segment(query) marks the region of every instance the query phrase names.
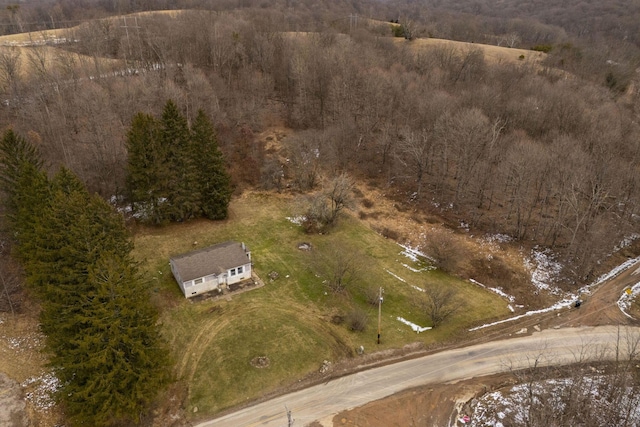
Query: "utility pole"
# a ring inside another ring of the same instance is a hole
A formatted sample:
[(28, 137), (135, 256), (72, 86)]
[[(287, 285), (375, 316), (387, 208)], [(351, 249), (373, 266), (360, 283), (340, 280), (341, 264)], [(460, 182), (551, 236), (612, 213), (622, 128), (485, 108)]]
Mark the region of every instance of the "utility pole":
[(383, 291), (383, 287), (379, 287), (379, 304), (378, 317), (378, 327), (377, 344), (380, 344), (381, 330), (381, 306), (383, 299), (382, 295)]
[(288, 409), (286, 405), (285, 406), (286, 413), (287, 415), (288, 423), (288, 427), (293, 427), (294, 420), (291, 413), (291, 410)]
[[(135, 24), (136, 25), (132, 26), (127, 25), (126, 16), (123, 16), (123, 24), (125, 24), (120, 27), (125, 29), (126, 36), (127, 40), (128, 52), (129, 57), (133, 56), (132, 55), (132, 51), (130, 41), (129, 33), (128, 29), (133, 28), (137, 29), (138, 35), (138, 44), (140, 41), (139, 32), (140, 26), (138, 26), (137, 20), (137, 16), (133, 17), (135, 18)], [(142, 58), (142, 52), (140, 52), (141, 54), (141, 60)], [(125, 60), (126, 62), (126, 57)]]

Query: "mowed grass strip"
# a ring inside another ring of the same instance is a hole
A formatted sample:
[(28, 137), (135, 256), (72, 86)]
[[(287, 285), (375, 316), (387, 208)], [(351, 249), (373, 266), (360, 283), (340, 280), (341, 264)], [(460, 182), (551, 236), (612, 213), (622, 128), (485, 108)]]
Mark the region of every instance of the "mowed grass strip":
[[(353, 216), (344, 215), (336, 227), (325, 235), (306, 235), (300, 226), (287, 219), (291, 214), (292, 198), (268, 193), (247, 193), (231, 202), (229, 219), (217, 222), (196, 221), (159, 228), (140, 227), (136, 232), (136, 256), (148, 270), (155, 300), (162, 311), (163, 330), (171, 345), (176, 362), (176, 376), (187, 383), (189, 391), (188, 411), (198, 408), (197, 416), (210, 415), (290, 384), (319, 369), (324, 360), (335, 361), (349, 357), (357, 357), (355, 349), (362, 345), (367, 353), (388, 348), (396, 348), (415, 341), (430, 344), (447, 340), (472, 324), (508, 314), (506, 301), (471, 284), (434, 270), (423, 269), (425, 262), (416, 263), (401, 253), (403, 249), (398, 244), (379, 235)], [(244, 241), (251, 249), (255, 272), (264, 280), (266, 286), (227, 298), (194, 302), (185, 299), (171, 275), (168, 257), (228, 240)], [(454, 287), (458, 293), (457, 299), (462, 309), (437, 329), (418, 334), (397, 320), (398, 315), (422, 326), (429, 326), (428, 316), (416, 304), (425, 294), (412, 287), (441, 286)], [(326, 285), (330, 261), (346, 254), (354, 257), (357, 272), (344, 293), (333, 293)], [(384, 300), (382, 308), (382, 344), (376, 344), (378, 307), (367, 303), (366, 289), (384, 287)], [(370, 319), (364, 332), (353, 332), (347, 322), (335, 323), (336, 318), (346, 318), (355, 307), (365, 311)], [(256, 367), (250, 362), (259, 357), (268, 358), (268, 366)], [(303, 242), (311, 244), (311, 251), (299, 250), (298, 245)], [(272, 281), (269, 272), (278, 272), (278, 278)]]

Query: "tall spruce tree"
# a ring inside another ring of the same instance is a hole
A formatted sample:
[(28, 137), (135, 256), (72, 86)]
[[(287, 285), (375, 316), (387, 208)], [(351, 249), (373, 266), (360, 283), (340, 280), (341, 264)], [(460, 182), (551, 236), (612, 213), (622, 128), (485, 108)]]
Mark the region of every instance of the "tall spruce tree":
[(102, 250), (117, 250), (122, 254), (128, 253), (132, 247), (121, 216), (114, 212), (111, 206), (98, 196), (91, 196), (76, 175), (66, 168), (61, 168), (50, 183), (50, 195), (48, 205), (42, 217), (32, 225), (36, 234), (30, 245), (33, 249), (28, 252), (28, 258), (25, 262), (25, 267), (30, 283), (39, 291), (45, 292), (47, 297), (54, 297), (46, 291), (50, 285), (68, 285), (72, 287), (78, 286), (85, 280), (87, 268), (95, 261)]
[(91, 195), (73, 173), (63, 167), (51, 182), (51, 197), (46, 214), (35, 228), (36, 236), (33, 244), (36, 249), (25, 264), (26, 276), (42, 300), (41, 325), (51, 357), (51, 363), (63, 385), (58, 396), (72, 425), (109, 426), (135, 420), (148, 402), (154, 398), (161, 384), (167, 381), (168, 364), (167, 353), (156, 326), (157, 314), (149, 300), (145, 285), (130, 255), (132, 244), (122, 216), (97, 195)]
[(0, 179), (11, 206), (11, 228), (18, 237), (18, 245), (28, 282), (41, 302), (41, 329), (46, 335), (46, 344), (51, 356), (50, 362), (62, 384), (58, 396), (71, 425), (111, 426), (137, 422), (145, 407), (169, 379), (170, 365), (167, 348), (159, 333), (156, 310), (150, 302), (146, 284), (131, 256), (132, 244), (122, 216), (100, 197), (88, 193), (83, 183), (68, 169), (63, 168), (49, 182), (34, 151), (14, 134), (7, 133), (1, 145)]
[(71, 320), (82, 328), (69, 338), (68, 351), (56, 353), (52, 360), (60, 380), (65, 385), (59, 395), (69, 421), (74, 425), (108, 426), (134, 422), (145, 407), (156, 395), (158, 390), (169, 380), (169, 362), (167, 350), (156, 325), (158, 314), (149, 302), (149, 296), (145, 283), (132, 260), (127, 256), (123, 257), (115, 252), (103, 251), (88, 271), (88, 291), (83, 295), (82, 308)]
[(200, 195), (200, 206), (202, 214), (207, 218), (215, 220), (226, 218), (232, 193), (231, 181), (222, 153), (219, 149), (215, 132), (212, 124), (203, 111), (199, 110), (192, 127), (192, 137), (193, 143), (192, 158), (196, 168), (197, 184)]
[[(17, 183), (21, 176), (25, 164), (30, 164), (37, 170), (42, 170), (42, 160), (36, 148), (23, 138), (11, 129), (9, 129), (4, 134), (0, 142), (0, 188), (10, 196), (14, 196), (16, 192)], [(12, 203), (12, 197), (8, 198)]]
[(162, 224), (168, 221), (182, 221), (202, 216), (212, 219), (223, 219), (227, 217), (228, 207), (232, 192), (231, 180), (221, 151), (218, 146), (214, 128), (203, 111), (199, 111), (191, 129), (173, 100), (168, 100), (159, 121), (141, 112), (134, 116), (127, 140), (127, 144), (129, 152), (127, 174), (127, 192), (129, 199), (144, 221), (156, 224)]
[(134, 214), (138, 214), (147, 221), (154, 224), (162, 224), (170, 220), (167, 210), (167, 201), (171, 186), (169, 182), (171, 178), (167, 171), (169, 167), (165, 147), (161, 144), (159, 123), (153, 116), (138, 112), (133, 118), (127, 137), (128, 160), (127, 165), (126, 188), (128, 198), (132, 206)]
[(196, 169), (192, 159), (192, 144), (187, 119), (182, 115), (177, 106), (172, 100), (168, 100), (164, 108), (160, 122), (160, 136), (162, 145), (166, 151), (168, 166), (164, 172), (168, 174), (170, 186), (168, 198), (171, 219), (175, 221), (183, 221), (197, 216), (199, 209), (199, 194), (197, 187)]
[(23, 138), (11, 130), (7, 130), (0, 141), (0, 188), (4, 195), (3, 199), (7, 217), (8, 223), (18, 244), (18, 255), (21, 251), (20, 244), (28, 243), (32, 239), (33, 225), (41, 215), (48, 198), (48, 179), (42, 168), (43, 163), (37, 149)]

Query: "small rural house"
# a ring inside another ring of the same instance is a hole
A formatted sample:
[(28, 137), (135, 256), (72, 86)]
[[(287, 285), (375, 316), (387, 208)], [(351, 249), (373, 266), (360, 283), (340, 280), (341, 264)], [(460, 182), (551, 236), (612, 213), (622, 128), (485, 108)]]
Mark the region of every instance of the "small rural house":
[(170, 258), (171, 271), (187, 299), (191, 297), (217, 289), (223, 289), (232, 284), (251, 278), (251, 255), (244, 243), (230, 241), (205, 248)]

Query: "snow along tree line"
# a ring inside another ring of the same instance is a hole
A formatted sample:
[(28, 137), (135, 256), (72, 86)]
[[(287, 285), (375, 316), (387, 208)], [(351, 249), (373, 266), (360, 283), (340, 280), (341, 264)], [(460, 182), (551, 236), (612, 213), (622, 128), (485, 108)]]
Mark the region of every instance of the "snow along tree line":
[(27, 284), (41, 304), (40, 321), (52, 367), (61, 384), (56, 396), (70, 425), (112, 426), (138, 422), (148, 405), (170, 380), (171, 364), (167, 346), (160, 334), (157, 311), (149, 299), (148, 284), (131, 254), (133, 244), (122, 216), (100, 197), (89, 193), (82, 182), (68, 169), (62, 167), (51, 180), (42, 168), (42, 162), (36, 149), (20, 136), (9, 129), (0, 142), (0, 183), (4, 192), (7, 211), (7, 222), (14, 240), (14, 253), (23, 265)]
[(150, 115), (139, 113), (134, 116), (127, 137), (128, 156), (126, 186), (126, 193), (135, 215), (144, 221), (155, 224), (162, 224), (172, 221), (183, 221), (200, 217), (211, 219), (225, 219), (232, 192), (230, 178), (221, 152), (218, 146), (214, 127), (201, 109), (190, 127), (173, 100), (167, 100), (161, 118), (157, 119)]

